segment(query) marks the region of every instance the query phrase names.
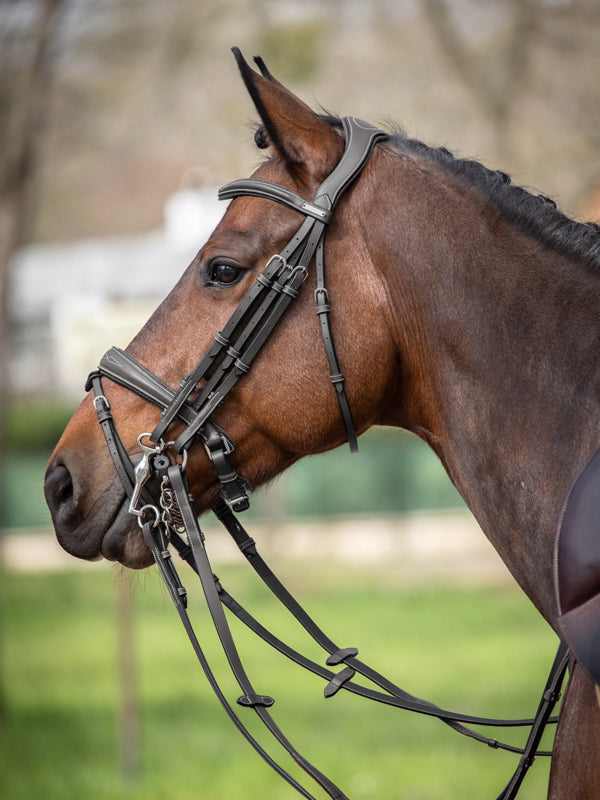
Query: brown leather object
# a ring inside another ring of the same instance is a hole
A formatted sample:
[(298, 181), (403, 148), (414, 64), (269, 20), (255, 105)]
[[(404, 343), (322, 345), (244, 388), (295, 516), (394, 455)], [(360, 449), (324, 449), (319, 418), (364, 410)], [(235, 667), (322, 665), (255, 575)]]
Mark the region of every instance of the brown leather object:
[(559, 624), (561, 632), (576, 659), (596, 684), (600, 684), (600, 595), (596, 595), (585, 603), (569, 612), (559, 616)]
[(575, 657), (596, 683), (600, 684), (600, 450), (598, 450), (576, 479), (570, 490), (564, 505), (558, 530), (555, 548), (555, 588), (558, 605), (560, 629)]

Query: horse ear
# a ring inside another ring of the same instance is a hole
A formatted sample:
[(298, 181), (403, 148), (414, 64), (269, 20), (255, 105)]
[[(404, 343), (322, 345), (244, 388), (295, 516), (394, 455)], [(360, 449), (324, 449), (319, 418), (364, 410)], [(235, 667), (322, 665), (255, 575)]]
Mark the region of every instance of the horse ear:
[(330, 125), (316, 115), (314, 111), (273, 77), (260, 57), (254, 59), (260, 70), (260, 74), (250, 67), (238, 48), (232, 48), (243, 80), (264, 126), (270, 143), (284, 160), (291, 170), (308, 178), (313, 178), (320, 182), (328, 175), (339, 160), (343, 151), (343, 140)]

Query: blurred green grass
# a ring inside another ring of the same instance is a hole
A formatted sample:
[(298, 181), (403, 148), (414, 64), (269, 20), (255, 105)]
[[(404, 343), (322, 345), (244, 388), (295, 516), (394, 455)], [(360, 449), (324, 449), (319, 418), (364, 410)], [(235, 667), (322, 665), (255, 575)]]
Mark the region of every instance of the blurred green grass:
[[(299, 796), (265, 766), (234, 729), (211, 694), (155, 569), (133, 575), (136, 649), (141, 726), (141, 770), (137, 779), (123, 777), (119, 764), (115, 589), (125, 579), (123, 571), (91, 567), (80, 571), (39, 574), (3, 573), (1, 597), (4, 647), (3, 668), (7, 703), (0, 734), (0, 796), (9, 800), (74, 800), (162, 800), (267, 798), (289, 800)], [(534, 713), (555, 646), (554, 636), (520, 592), (511, 586), (470, 588), (428, 585), (404, 589), (392, 574), (350, 570), (329, 564), (281, 562), (276, 570), (339, 646), (358, 646), (362, 658), (407, 689), (443, 706), (481, 715), (528, 716)], [(322, 696), (323, 682), (300, 671), (234, 623), (233, 628), (249, 673), (258, 691), (275, 696), (274, 717), (297, 748), (343, 788), (353, 800), (368, 798), (419, 800), (496, 797), (517, 764), (517, 756), (495, 751), (461, 737), (436, 720), (389, 709), (342, 692), (326, 702)], [(242, 564), (219, 565), (218, 575), (231, 593), (270, 628), (320, 661), (324, 657)], [(231, 701), (240, 694), (229, 675), (190, 572), (181, 568), (191, 594), (190, 607), (200, 640)], [(520, 800), (544, 797), (549, 763), (540, 757), (526, 780)], [(251, 711), (244, 718), (271, 752), (318, 797), (322, 796), (258, 727)], [(510, 740), (522, 743), (526, 732), (516, 731)]]

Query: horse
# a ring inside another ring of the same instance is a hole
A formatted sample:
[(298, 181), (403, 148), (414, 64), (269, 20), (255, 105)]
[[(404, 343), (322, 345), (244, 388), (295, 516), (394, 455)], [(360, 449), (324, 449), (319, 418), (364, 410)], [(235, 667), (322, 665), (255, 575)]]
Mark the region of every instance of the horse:
[[(481, 527), (526, 595), (560, 636), (553, 563), (555, 531), (570, 486), (600, 444), (600, 235), (596, 227), (569, 219), (548, 199), (513, 185), (506, 174), (424, 144), (397, 130), (374, 138), (359, 171), (337, 199), (320, 256), (328, 268), (325, 292), (312, 269), (305, 269), (288, 310), (275, 325), (252, 364), (211, 412), (221, 441), (235, 442), (223, 455), (239, 486), (260, 487), (302, 457), (335, 448), (374, 425), (400, 427), (415, 433), (433, 449)], [(271, 187), (269, 194), (236, 191), (220, 223), (169, 294), (127, 348), (125, 355), (157, 378), (172, 400), (182, 376), (193, 376), (185, 400), (191, 402), (211, 375), (194, 382), (197, 358), (209, 350), (262, 271), (298, 231), (300, 212), (316, 217), (330, 213), (314, 197), (344, 155), (350, 130), (339, 118), (315, 112), (272, 76), (260, 58), (258, 73), (235, 51), (241, 75), (261, 121), (254, 139), (266, 156), (253, 175), (254, 186)], [(49, 461), (44, 488), (59, 543), (73, 556), (90, 560), (102, 557), (138, 570), (154, 561), (107, 448), (98, 417), (109, 407), (126, 454), (135, 459), (142, 433), (161, 426), (161, 410), (140, 393), (106, 376), (101, 393), (89, 393), (73, 416)], [(574, 662), (560, 714), (548, 790), (550, 800), (591, 800), (600, 794), (600, 715), (593, 680)], [(198, 516), (219, 502), (220, 480), (209, 451), (195, 444), (184, 447), (188, 489)], [(315, 313), (315, 294), (320, 318), (326, 316), (341, 369), (331, 380), (331, 344), (324, 350)], [(169, 441), (186, 433), (180, 412), (165, 420)], [(180, 457), (168, 449), (160, 454), (169, 464)], [(340, 408), (345, 394), (352, 421)]]

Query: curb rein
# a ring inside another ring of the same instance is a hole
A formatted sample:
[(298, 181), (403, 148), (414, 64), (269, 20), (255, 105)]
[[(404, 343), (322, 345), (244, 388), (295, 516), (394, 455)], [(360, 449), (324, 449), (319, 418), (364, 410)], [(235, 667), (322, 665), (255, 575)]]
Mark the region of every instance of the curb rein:
[[(248, 368), (285, 311), (297, 296), (314, 256), (316, 279), (315, 299), (327, 360), (351, 451), (358, 451), (356, 433), (330, 329), (329, 300), (325, 283), (324, 236), (340, 194), (361, 172), (377, 143), (388, 135), (356, 118), (343, 118), (346, 148), (338, 165), (319, 187), (312, 203), (276, 184), (253, 178), (231, 182), (219, 190), (219, 200), (250, 195), (276, 201), (304, 215), (304, 222), (279, 254), (272, 257), (195, 368), (181, 382), (176, 392), (124, 351), (113, 347), (102, 357), (98, 369), (89, 376), (85, 389), (94, 391), (93, 402), (112, 460), (129, 501), (129, 511), (136, 517), (209, 684), (234, 725), (268, 764), (307, 800), (316, 799), (266, 751), (245, 726), (224, 695), (200, 646), (187, 612), (187, 593), (174, 566), (168, 546), (169, 542), (199, 576), (210, 615), (231, 669), (243, 693), (237, 700), (239, 706), (253, 709), (278, 742), (333, 800), (349, 800), (343, 792), (295, 749), (268, 712), (275, 699), (256, 692), (243, 666), (222, 606), (226, 607), (251, 630), (292, 661), (326, 680), (325, 698), (333, 697), (340, 689), (405, 710), (436, 717), (460, 733), (494, 748), (521, 754), (517, 769), (496, 800), (513, 800), (535, 755), (551, 756), (553, 752), (537, 750), (546, 725), (558, 721), (550, 715), (558, 699), (570, 656), (565, 644), (560, 644), (534, 718), (510, 720), (483, 718), (448, 711), (408, 693), (358, 659), (355, 647), (341, 648), (328, 637), (286, 589), (258, 553), (256, 545), (233, 513), (248, 509), (250, 488), (232, 466), (229, 458), (236, 445), (210, 416)], [(266, 629), (227, 592), (212, 571), (185, 474), (188, 448), (200, 437), (217, 474), (221, 498), (212, 509), (259, 577), (327, 654), (326, 667), (302, 655)], [(162, 412), (155, 430), (138, 436), (142, 456), (135, 468), (119, 436), (101, 383), (104, 376), (161, 408)], [(486, 737), (463, 724), (499, 727), (531, 727), (525, 746), (520, 748)], [(175, 441), (164, 441), (164, 434), (176, 418), (188, 425)], [(357, 672), (380, 689), (369, 688), (352, 681)], [(166, 450), (182, 455), (182, 463), (172, 463)], [(205, 383), (196, 398), (189, 399), (204, 378)], [(339, 672), (326, 668), (343, 666)]]

